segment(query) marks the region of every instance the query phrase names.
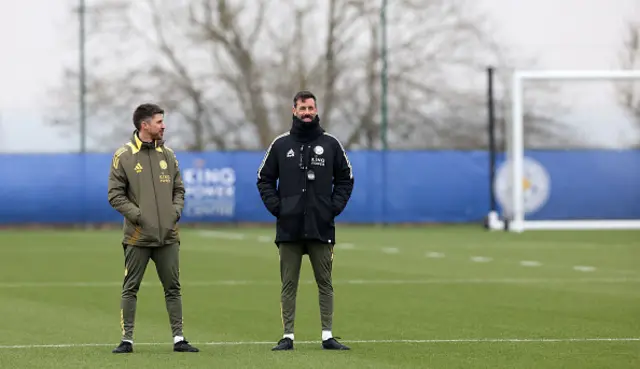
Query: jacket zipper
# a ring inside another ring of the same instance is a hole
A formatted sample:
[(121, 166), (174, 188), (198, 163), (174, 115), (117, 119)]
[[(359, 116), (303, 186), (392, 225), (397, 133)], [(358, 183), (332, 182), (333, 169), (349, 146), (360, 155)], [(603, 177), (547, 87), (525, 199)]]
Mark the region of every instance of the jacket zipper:
[(300, 157), (302, 162), (304, 182), (303, 193), (303, 203), (304, 208), (303, 212), (304, 218), (303, 232), (305, 237), (308, 235), (306, 227), (307, 221), (307, 197), (308, 173), (309, 167), (308, 169), (306, 157), (304, 157), (304, 143), (300, 149)]
[(155, 175), (153, 171), (153, 165), (149, 149), (147, 149), (147, 153), (149, 158), (149, 162), (151, 170), (152, 178), (151, 180), (154, 194), (154, 197), (156, 205), (158, 224), (158, 229), (159, 241), (160, 245), (163, 245), (162, 235), (161, 231), (161, 227), (160, 214), (159, 207), (156, 190), (155, 185)]

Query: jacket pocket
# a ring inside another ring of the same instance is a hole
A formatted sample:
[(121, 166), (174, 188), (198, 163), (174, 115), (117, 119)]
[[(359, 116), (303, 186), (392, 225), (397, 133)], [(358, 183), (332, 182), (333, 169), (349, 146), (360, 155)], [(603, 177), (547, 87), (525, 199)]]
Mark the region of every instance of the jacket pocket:
[(136, 213), (131, 217), (126, 217), (127, 222), (131, 225), (134, 226), (139, 226), (139, 224), (141, 217), (141, 210), (139, 209), (138, 208)]
[(301, 202), (301, 195), (295, 195), (293, 196), (285, 197), (281, 198), (280, 203), (280, 207), (279, 216), (282, 217), (295, 216), (299, 216), (303, 214), (303, 208)]
[(141, 238), (144, 238), (142, 228), (139, 224), (139, 218), (135, 223), (128, 219), (126, 219), (124, 233), (125, 239), (124, 244), (135, 245), (139, 244)]
[(137, 227), (140, 229), (140, 240), (143, 242), (159, 242), (159, 226), (155, 220), (152, 216), (143, 211), (141, 214)]
[(315, 221), (314, 223), (319, 237), (324, 240), (332, 239), (333, 230), (335, 227), (334, 218), (330, 196), (322, 195), (318, 195), (316, 198), (314, 213), (315, 217)]
[(272, 215), (276, 217), (276, 218), (280, 216), (281, 211), (280, 210), (281, 203), (279, 199), (275, 203), (268, 206), (268, 210)]
[(167, 244), (176, 242), (178, 239), (178, 227), (177, 222), (176, 224), (173, 228), (166, 230), (165, 234), (164, 235), (164, 243)]
[(326, 223), (333, 224), (335, 215), (334, 207), (330, 196), (323, 195), (319, 195), (317, 198), (316, 208), (316, 212), (320, 220)]
[(174, 206), (172, 206), (173, 211), (173, 215), (171, 216), (171, 220), (170, 224), (163, 228), (164, 234), (164, 238), (163, 239), (165, 243), (173, 243), (177, 239), (178, 235), (178, 223), (180, 216), (178, 212)]
[(290, 234), (294, 235), (302, 232), (304, 225), (304, 218), (303, 207), (300, 194), (287, 197), (282, 197), (280, 201), (280, 209), (277, 221), (281, 229)]

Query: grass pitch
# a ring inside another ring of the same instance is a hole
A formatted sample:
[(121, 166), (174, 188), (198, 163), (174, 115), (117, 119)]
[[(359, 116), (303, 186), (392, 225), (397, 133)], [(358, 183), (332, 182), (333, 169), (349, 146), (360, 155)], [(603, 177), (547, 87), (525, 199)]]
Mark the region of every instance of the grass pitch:
[(300, 368), (620, 368), (640, 368), (640, 232), (527, 232), (519, 235), (487, 232), (476, 225), (415, 228), (339, 227), (334, 263), (335, 312), (334, 333), (353, 349), (347, 352), (328, 352), (320, 350), (320, 325), (317, 293), (308, 259), (304, 259), (297, 308), (295, 352), (270, 352), (282, 333), (279, 302), (278, 256), (271, 228), (182, 231), (181, 262), (185, 334), (202, 352), (195, 354), (173, 353), (162, 290), (151, 262), (139, 293), (134, 352), (131, 356), (110, 354), (120, 339), (119, 314), (120, 285), (123, 273), (123, 255), (119, 231), (0, 231), (0, 368)]

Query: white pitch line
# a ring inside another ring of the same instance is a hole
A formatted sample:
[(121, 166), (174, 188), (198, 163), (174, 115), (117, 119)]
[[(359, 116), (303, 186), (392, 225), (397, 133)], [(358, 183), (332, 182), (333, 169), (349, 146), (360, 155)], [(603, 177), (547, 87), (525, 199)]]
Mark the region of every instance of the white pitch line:
[(577, 271), (586, 272), (592, 272), (596, 270), (596, 268), (592, 266), (574, 266), (573, 269)]
[(492, 261), (492, 258), (488, 257), (479, 256), (470, 257), (473, 262), (483, 263)]
[(530, 267), (538, 267), (542, 265), (540, 262), (536, 261), (531, 261), (523, 260), (525, 261), (521, 261), (520, 264), (521, 266)]
[(444, 258), (445, 256), (445, 254), (444, 253), (436, 252), (429, 252), (425, 254), (426, 257), (433, 258)]
[(382, 248), (382, 252), (389, 254), (395, 254), (399, 253), (400, 250), (398, 248), (392, 247), (384, 247), (386, 248)]
[(347, 250), (351, 250), (355, 248), (355, 244), (351, 243), (338, 243), (337, 245), (336, 243), (336, 248)]
[(198, 234), (203, 237), (208, 237), (225, 239), (234, 240), (242, 240), (246, 239), (246, 235), (239, 233), (232, 232), (214, 231), (206, 230), (204, 231), (200, 231)]
[[(382, 343), (401, 344), (411, 344), (420, 343), (425, 344), (448, 343), (564, 343), (607, 342), (636, 342), (640, 341), (640, 337), (630, 337), (628, 338), (530, 338), (494, 339), (490, 338), (470, 339), (409, 339), (387, 340), (342, 340), (346, 343), (378, 344)], [(115, 346), (115, 343), (80, 343), (76, 344), (48, 344), (16, 345), (0, 345), (0, 349), (27, 349), (50, 348), (68, 348), (91, 347), (108, 347)], [(211, 342), (192, 342), (192, 345), (215, 346), (256, 345), (274, 345), (275, 341), (213, 341)], [(171, 346), (168, 342), (161, 343), (157, 342), (143, 342), (141, 343), (134, 343), (134, 346), (159, 346), (164, 345)], [(295, 344), (319, 344), (319, 341), (296, 341)]]
[[(434, 279), (412, 280), (361, 280), (357, 279), (332, 281), (334, 285), (393, 285), (446, 284), (534, 284), (557, 283), (640, 283), (640, 278), (493, 278), (436, 278)], [(21, 288), (50, 288), (83, 287), (90, 288), (113, 287), (120, 287), (122, 282), (114, 281), (112, 282), (8, 282), (0, 283), (0, 289)], [(212, 281), (184, 281), (180, 284), (187, 287), (228, 286), (248, 286), (271, 285), (280, 285), (278, 280), (214, 280)], [(141, 286), (161, 286), (160, 282), (143, 282)], [(299, 284), (315, 284), (315, 280), (300, 280)]]
[(268, 243), (273, 241), (273, 238), (268, 236), (259, 236), (258, 238), (258, 242)]

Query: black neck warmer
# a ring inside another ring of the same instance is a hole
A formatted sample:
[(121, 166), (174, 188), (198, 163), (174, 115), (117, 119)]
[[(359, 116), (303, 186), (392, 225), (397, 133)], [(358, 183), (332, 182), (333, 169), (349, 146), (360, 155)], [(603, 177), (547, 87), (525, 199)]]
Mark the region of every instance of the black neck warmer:
[(311, 142), (324, 133), (324, 129), (320, 126), (319, 121), (319, 116), (316, 115), (314, 119), (310, 122), (304, 122), (294, 115), (291, 129), (290, 133), (297, 141), (305, 143)]

